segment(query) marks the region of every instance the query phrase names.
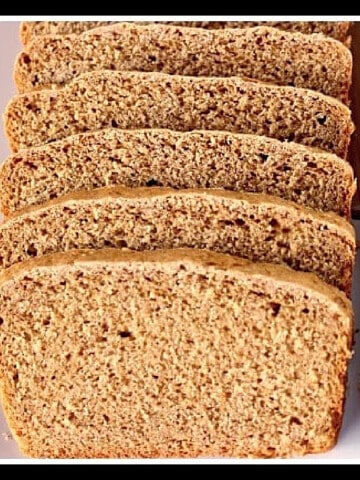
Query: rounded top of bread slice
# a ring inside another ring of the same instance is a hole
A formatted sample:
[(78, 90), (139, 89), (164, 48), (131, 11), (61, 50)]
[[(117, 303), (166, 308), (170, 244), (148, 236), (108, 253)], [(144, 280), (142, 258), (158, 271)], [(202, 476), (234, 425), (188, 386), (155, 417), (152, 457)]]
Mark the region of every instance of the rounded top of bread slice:
[(0, 273), (0, 288), (6, 283), (33, 275), (40, 275), (44, 272), (54, 272), (69, 269), (93, 268), (97, 265), (113, 265), (116, 269), (116, 265), (147, 264), (161, 265), (166, 271), (168, 265), (175, 265), (182, 269), (192, 268), (198, 272), (215, 270), (219, 270), (226, 275), (230, 275), (253, 279), (260, 278), (270, 281), (270, 289), (275, 285), (291, 290), (296, 295), (296, 289), (308, 290), (308, 294), (320, 298), (333, 308), (338, 309), (341, 314), (353, 319), (353, 314), (351, 302), (344, 293), (322, 281), (315, 274), (295, 271), (285, 266), (273, 264), (253, 262), (239, 257), (203, 250), (181, 248), (138, 252), (125, 249), (110, 249), (106, 248), (98, 250), (83, 249), (46, 255), (36, 258), (30, 259), (12, 266)]
[(329, 229), (338, 229), (347, 237), (350, 242), (354, 243), (355, 233), (354, 227), (347, 221), (333, 212), (323, 212), (306, 207), (271, 195), (255, 193), (240, 192), (218, 189), (198, 189), (192, 188), (179, 190), (165, 187), (147, 187), (129, 188), (121, 186), (113, 186), (109, 187), (104, 187), (91, 190), (83, 190), (72, 192), (39, 205), (33, 205), (24, 208), (14, 213), (3, 226), (5, 226), (20, 217), (30, 215), (34, 212), (38, 213), (59, 205), (71, 204), (73, 202), (92, 202), (98, 200), (104, 200), (113, 198), (136, 199), (142, 199), (168, 196), (166, 197), (188, 196), (211, 197), (228, 199), (236, 201), (243, 201), (253, 205), (261, 205), (273, 207), (277, 209), (292, 210), (297, 214), (311, 217), (316, 221), (326, 223)]

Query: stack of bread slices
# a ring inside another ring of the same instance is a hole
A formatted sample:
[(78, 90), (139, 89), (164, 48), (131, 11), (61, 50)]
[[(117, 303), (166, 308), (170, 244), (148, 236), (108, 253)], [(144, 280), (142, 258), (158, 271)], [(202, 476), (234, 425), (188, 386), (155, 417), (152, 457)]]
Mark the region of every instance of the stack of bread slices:
[(15, 63), (15, 79), (19, 93), (9, 103), (5, 113), (5, 127), (12, 152), (0, 168), (0, 206), (5, 219), (0, 228), (0, 396), (10, 428), (25, 455), (44, 458), (149, 457), (281, 457), (326, 451), (336, 443), (342, 419), (353, 332), (353, 314), (350, 300), (355, 248), (354, 232), (349, 220), (355, 185), (353, 172), (346, 159), (353, 126), (349, 106), (352, 60), (347, 22), (175, 22), (135, 23), (95, 22), (24, 22), (20, 28), (24, 46)]

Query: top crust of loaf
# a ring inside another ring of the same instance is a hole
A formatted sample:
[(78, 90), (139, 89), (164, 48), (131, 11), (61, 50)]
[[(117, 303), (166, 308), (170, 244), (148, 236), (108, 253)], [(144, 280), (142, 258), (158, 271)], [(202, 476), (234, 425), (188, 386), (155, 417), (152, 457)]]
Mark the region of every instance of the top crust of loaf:
[(317, 90), (347, 103), (352, 71), (352, 56), (349, 50), (338, 41), (320, 34), (307, 35), (282, 31), (275, 28), (264, 26), (240, 29), (211, 30), (171, 26), (159, 24), (142, 25), (126, 23), (117, 24), (88, 31), (80, 35), (52, 35), (35, 38), (17, 58), (15, 65), (15, 80), (20, 92), (62, 84), (85, 72), (106, 69), (133, 71), (156, 71), (173, 74), (200, 76), (236, 76), (247, 77), (281, 85), (289, 85)]
[(32, 271), (40, 271), (44, 269), (60, 269), (75, 265), (80, 267), (98, 263), (157, 263), (165, 265), (169, 263), (178, 263), (186, 267), (186, 263), (203, 265), (210, 269), (231, 270), (234, 274), (238, 272), (251, 276), (268, 277), (272, 281), (295, 285), (299, 288), (312, 290), (315, 294), (326, 297), (325, 301), (333, 303), (333, 308), (340, 310), (342, 314), (352, 318), (353, 314), (351, 302), (344, 293), (320, 280), (315, 274), (295, 271), (285, 266), (265, 263), (256, 263), (237, 257), (205, 250), (185, 249), (177, 249), (148, 251), (140, 252), (116, 249), (86, 250), (74, 250), (66, 252), (62, 252), (31, 259), (14, 265), (0, 273), (0, 286), (23, 276)]

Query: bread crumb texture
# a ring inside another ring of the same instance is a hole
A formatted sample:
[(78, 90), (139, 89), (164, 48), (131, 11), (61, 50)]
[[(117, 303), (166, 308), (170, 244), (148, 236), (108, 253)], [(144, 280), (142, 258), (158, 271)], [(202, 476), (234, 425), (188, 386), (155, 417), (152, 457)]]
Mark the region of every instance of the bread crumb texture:
[(45, 257), (14, 267), (0, 278), (0, 342), (2, 346), (0, 358), (1, 396), (9, 424), (25, 455), (42, 458), (233, 457), (285, 457), (325, 451), (335, 444), (342, 418), (347, 362), (351, 355), (352, 313), (350, 304), (341, 293), (310, 275), (290, 271), (284, 267), (256, 264), (209, 252), (183, 251), (137, 253), (104, 250), (99, 252), (78, 252)]
[(345, 158), (353, 128), (350, 111), (346, 106), (332, 98), (310, 90), (252, 82), (237, 77), (221, 78), (177, 76), (159, 73), (101, 71), (82, 74), (61, 89), (36, 91), (14, 97), (8, 105), (5, 114), (5, 128), (12, 149), (16, 151), (23, 148), (39, 145), (61, 139), (70, 135), (110, 127), (127, 129), (140, 128), (170, 128), (180, 131), (200, 129), (211, 130), (226, 130), (237, 133), (251, 133), (301, 143), (326, 150)]
[[(130, 22), (140, 24), (157, 23), (174, 25), (188, 27), (198, 27), (210, 29), (237, 28), (244, 28), (258, 26), (260, 25), (273, 27), (288, 31), (300, 32), (308, 34), (315, 33), (320, 33), (337, 39), (344, 42), (348, 39), (348, 32), (351, 22), (314, 22), (309, 21), (305, 22), (297, 21), (271, 21), (260, 22), (252, 21), (229, 21), (217, 22), (212, 21), (208, 22), (190, 21), (176, 22), (172, 20), (167, 22)], [(51, 34), (79, 34), (90, 29), (111, 25), (118, 22), (104, 21), (96, 21), (90, 22), (78, 21), (38, 21), (34, 22), (21, 22), (20, 35), (21, 39), (24, 44), (28, 42), (34, 37)]]
[(46, 145), (23, 150), (9, 157), (0, 167), (0, 208), (6, 217), (29, 205), (37, 205), (73, 191), (115, 185), (130, 187), (160, 186), (178, 188), (222, 188), (230, 190), (272, 194), (322, 211), (332, 211), (349, 219), (352, 197), (356, 188), (352, 168), (348, 162), (332, 154), (290, 142), (281, 142), (275, 139), (251, 135), (214, 131), (177, 132), (169, 130), (123, 130), (111, 128), (72, 136)]
[(355, 251), (355, 238), (353, 229), (348, 222), (334, 214), (317, 212), (277, 198), (263, 195), (228, 192), (220, 190), (172, 190), (161, 188), (149, 188), (129, 189), (117, 187), (74, 193), (38, 207), (28, 209), (11, 218), (0, 226), (0, 269), (32, 257), (79, 248), (91, 248), (100, 249), (104, 247), (127, 248), (139, 250), (168, 249), (182, 247), (203, 248), (248, 258), (254, 261), (281, 263), (300, 270), (314, 272), (329, 283), (336, 286), (350, 295)]
[(182, 75), (219, 77), (240, 76), (281, 85), (290, 85), (319, 91), (347, 103), (352, 72), (352, 56), (350, 50), (340, 42), (323, 35), (308, 35), (283, 31), (270, 27), (261, 26), (252, 28), (212, 30), (171, 26), (158, 24), (142, 25), (127, 23), (121, 23), (93, 30), (80, 35), (49, 35), (34, 39), (17, 58), (15, 66), (15, 79), (20, 93), (56, 84), (61, 85), (85, 72), (103, 70), (158, 72)]

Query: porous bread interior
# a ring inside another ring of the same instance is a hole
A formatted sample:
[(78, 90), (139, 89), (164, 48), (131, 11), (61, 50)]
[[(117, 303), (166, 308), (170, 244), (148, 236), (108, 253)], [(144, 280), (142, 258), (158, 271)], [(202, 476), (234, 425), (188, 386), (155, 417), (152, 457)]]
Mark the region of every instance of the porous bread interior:
[(130, 187), (159, 186), (178, 188), (223, 188), (230, 190), (272, 194), (322, 211), (332, 211), (349, 219), (352, 197), (356, 188), (352, 168), (348, 162), (332, 154), (290, 142), (281, 142), (275, 139), (251, 135), (214, 131), (178, 132), (164, 129), (134, 130), (106, 129), (72, 136), (59, 141), (25, 150), (11, 156), (0, 166), (0, 203), (3, 214), (8, 217), (28, 205), (37, 205), (73, 191), (115, 185)]
[(38, 207), (30, 207), (16, 214), (0, 227), (0, 267), (4, 268), (31, 257), (78, 248), (124, 247), (136, 250), (146, 250), (185, 247), (204, 248), (224, 253), (228, 253), (258, 261), (286, 264), (295, 269), (314, 272), (329, 283), (336, 286), (350, 295), (355, 251), (354, 230), (348, 222), (334, 214), (317, 212), (271, 196), (211, 189), (197, 190), (174, 190), (162, 188), (146, 188), (130, 189), (119, 187), (111, 187), (91, 191), (75, 192)]
[(237, 29), (208, 30), (200, 28), (190, 28), (156, 24), (141, 25), (124, 22), (89, 31), (81, 35), (49, 35), (34, 39), (17, 57), (14, 76), (19, 92), (48, 87), (54, 84), (62, 85), (83, 73), (98, 70), (141, 71), (196, 76), (224, 77), (233, 76), (246, 77), (280, 85), (289, 85), (312, 89), (337, 98), (345, 103), (348, 101), (352, 70), (352, 56), (350, 50), (340, 42), (320, 34), (306, 35), (299, 33), (287, 32), (267, 26)]
[(32, 92), (14, 97), (8, 105), (5, 114), (6, 132), (13, 150), (39, 145), (61, 139), (69, 135), (107, 127), (130, 128), (170, 128), (180, 131), (200, 129), (211, 130), (226, 130), (239, 133), (250, 133), (294, 141), (326, 150), (345, 158), (353, 128), (350, 112), (346, 106), (332, 98), (309, 90), (251, 82), (237, 77), (221, 78), (189, 77), (157, 73), (100, 71), (83, 74), (61, 89)]
[(243, 260), (204, 251), (185, 250), (141, 253), (105, 250), (96, 252), (83, 251), (44, 257), (13, 267), (0, 276), (0, 302), (2, 306), (0, 332), (3, 353), (0, 359), (1, 390), (6, 414), (13, 432), (25, 454), (44, 458), (246, 456), (290, 456), (323, 451), (334, 445), (341, 424), (347, 361), (351, 357), (352, 315), (350, 302), (337, 290), (321, 282), (314, 276), (271, 265), (252, 264)]
[[(192, 21), (183, 21), (181, 22), (170, 21), (166, 22), (153, 22), (155, 23), (174, 24), (172, 25), (208, 28), (237, 28), (261, 25), (266, 25), (285, 30), (294, 31), (298, 31), (304, 33), (322, 33), (344, 42), (348, 39), (348, 32), (351, 22), (314, 22), (309, 21), (305, 22), (295, 21), (286, 22), (278, 21), (268, 21), (264, 22), (248, 21), (212, 21), (208, 22)], [(22, 22), (20, 29), (20, 36), (24, 45), (33, 37), (48, 34), (65, 34), (74, 33), (78, 34), (90, 29), (113, 24), (118, 22), (104, 21), (87, 22), (65, 21), (39, 21), (35, 22)], [(146, 24), (150, 22), (135, 22), (138, 23)]]

